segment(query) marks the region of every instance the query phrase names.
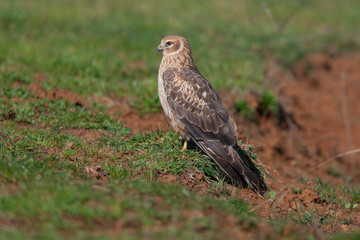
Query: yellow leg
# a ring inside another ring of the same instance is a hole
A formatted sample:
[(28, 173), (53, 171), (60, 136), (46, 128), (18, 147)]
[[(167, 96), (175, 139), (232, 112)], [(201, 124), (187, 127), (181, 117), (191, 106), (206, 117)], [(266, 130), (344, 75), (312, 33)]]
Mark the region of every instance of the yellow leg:
[(186, 150), (187, 149), (188, 141), (189, 140), (185, 139), (184, 145), (181, 151), (182, 152)]

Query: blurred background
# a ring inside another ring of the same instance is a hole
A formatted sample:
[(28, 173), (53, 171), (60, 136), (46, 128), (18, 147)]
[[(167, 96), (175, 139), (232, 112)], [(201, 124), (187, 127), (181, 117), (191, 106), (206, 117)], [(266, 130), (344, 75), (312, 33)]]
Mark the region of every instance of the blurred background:
[(359, 47), (360, 35), (358, 28), (360, 22), (359, 1), (353, 0), (338, 1), (334, 0), (298, 1), (273, 0), (255, 1), (190, 1), (153, 1), (81, 0), (77, 1), (63, 0), (16, 1), (2, 0), (0, 4), (0, 44), (1, 80), (5, 82), (4, 75), (12, 73), (11, 69), (22, 69), (15, 74), (20, 74), (24, 78), (30, 78), (36, 73), (41, 73), (49, 77), (46, 83), (50, 87), (72, 90), (84, 96), (93, 94), (106, 95), (112, 94), (122, 96), (153, 98), (156, 92), (157, 71), (161, 58), (160, 54), (156, 54), (156, 47), (161, 38), (170, 34), (183, 35), (191, 44), (195, 61), (201, 71), (216, 88), (236, 88), (239, 92), (245, 87), (256, 89), (263, 89), (264, 65), (270, 58), (285, 66), (290, 66), (294, 62), (303, 58), (306, 53), (317, 51), (353, 51)]

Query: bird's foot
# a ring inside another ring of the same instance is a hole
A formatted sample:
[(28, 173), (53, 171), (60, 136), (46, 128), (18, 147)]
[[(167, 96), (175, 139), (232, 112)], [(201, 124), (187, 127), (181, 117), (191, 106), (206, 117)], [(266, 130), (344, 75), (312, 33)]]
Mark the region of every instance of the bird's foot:
[(189, 140), (185, 139), (184, 145), (181, 151), (182, 152), (183, 152), (187, 149), (188, 141)]

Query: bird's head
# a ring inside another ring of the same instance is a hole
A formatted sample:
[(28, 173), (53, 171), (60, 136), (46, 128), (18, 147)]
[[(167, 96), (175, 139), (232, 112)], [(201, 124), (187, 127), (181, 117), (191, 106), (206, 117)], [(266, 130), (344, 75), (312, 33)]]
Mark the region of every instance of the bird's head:
[(190, 52), (190, 46), (187, 40), (181, 36), (171, 35), (163, 38), (157, 48), (157, 51), (162, 51), (163, 53), (163, 55), (174, 55), (180, 53), (184, 51)]

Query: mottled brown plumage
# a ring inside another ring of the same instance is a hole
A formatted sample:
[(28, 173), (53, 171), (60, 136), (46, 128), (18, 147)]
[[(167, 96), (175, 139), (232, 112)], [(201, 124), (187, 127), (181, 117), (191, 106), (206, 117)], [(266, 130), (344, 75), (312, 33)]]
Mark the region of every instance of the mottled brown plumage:
[(193, 62), (190, 46), (188, 42), (185, 38), (178, 36), (167, 36), (161, 40), (157, 50), (163, 52), (163, 58), (160, 65), (158, 79), (158, 88), (160, 101), (165, 113), (169, 119), (172, 126), (175, 131), (187, 140), (192, 138), (197, 145), (209, 156), (215, 161), (218, 165), (231, 179), (234, 184), (240, 184), (244, 186), (251, 186), (256, 193), (263, 194), (267, 188), (259, 172), (237, 143), (237, 129), (235, 124), (229, 115), (216, 92), (208, 81), (202, 76)]

